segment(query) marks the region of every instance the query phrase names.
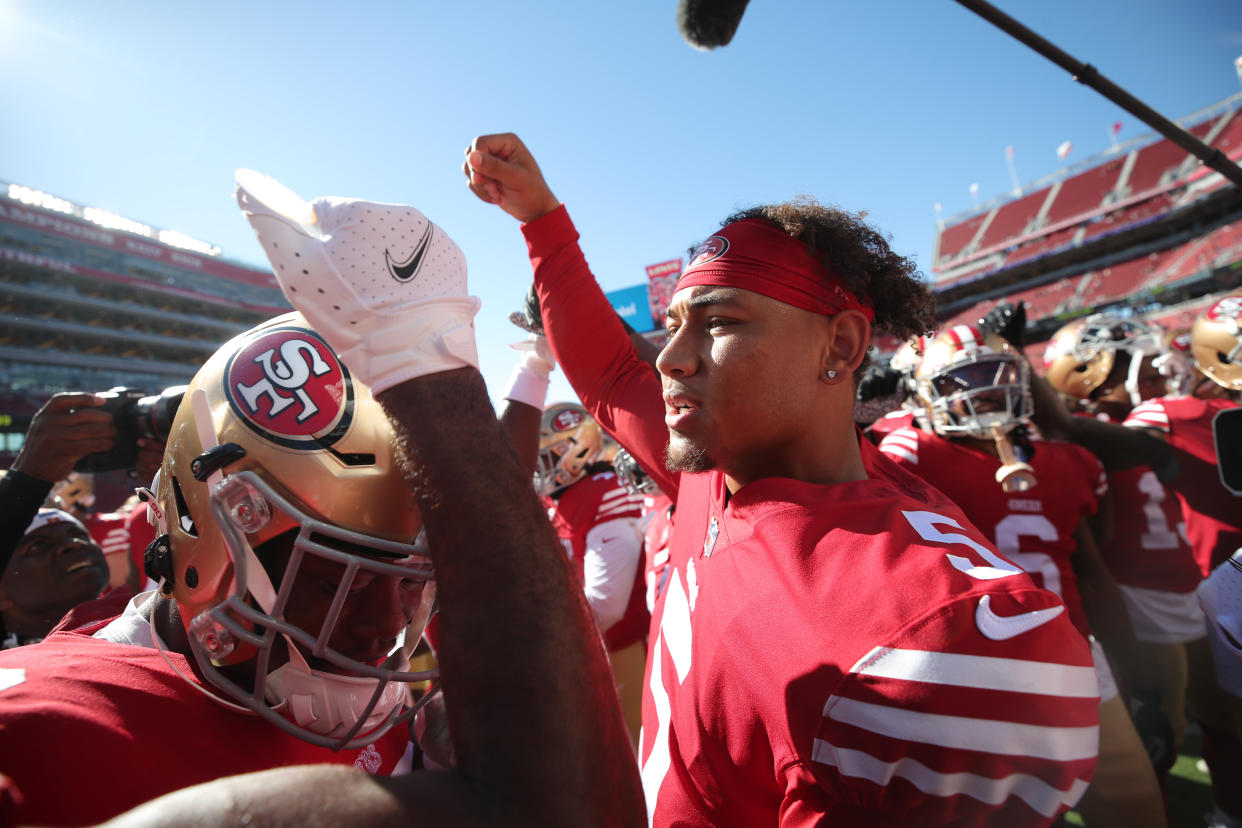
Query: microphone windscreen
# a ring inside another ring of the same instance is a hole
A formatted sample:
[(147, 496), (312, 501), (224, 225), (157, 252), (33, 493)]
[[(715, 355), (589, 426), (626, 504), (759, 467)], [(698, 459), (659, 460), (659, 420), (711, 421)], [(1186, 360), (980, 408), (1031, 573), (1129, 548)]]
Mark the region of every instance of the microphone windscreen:
[(728, 44), (736, 32), (749, 0), (679, 0), (677, 15), (678, 27), (684, 39), (696, 49), (709, 50)]

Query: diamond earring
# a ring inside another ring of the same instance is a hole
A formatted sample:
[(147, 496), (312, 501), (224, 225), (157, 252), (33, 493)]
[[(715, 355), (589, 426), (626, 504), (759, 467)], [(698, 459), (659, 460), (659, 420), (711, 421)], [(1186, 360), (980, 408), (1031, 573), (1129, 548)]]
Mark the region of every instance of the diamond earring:
[(826, 375), (829, 380), (835, 380), (838, 372), (834, 370), (826, 370)]

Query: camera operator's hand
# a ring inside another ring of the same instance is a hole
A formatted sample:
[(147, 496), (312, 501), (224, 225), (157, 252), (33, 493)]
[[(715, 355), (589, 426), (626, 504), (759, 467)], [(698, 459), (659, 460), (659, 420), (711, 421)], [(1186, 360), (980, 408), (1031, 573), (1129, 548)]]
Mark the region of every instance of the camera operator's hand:
[(116, 433), (110, 412), (94, 410), (105, 402), (103, 398), (89, 393), (59, 393), (54, 396), (34, 415), (21, 449), (11, 468), (52, 483), (66, 478), (77, 462), (87, 454), (111, 450)]
[(308, 203), (270, 177), (248, 170), (237, 171), (237, 200), (267, 255), (286, 298), (330, 344), (354, 374), (376, 394), (411, 378), (478, 365), (472, 320), (481, 303), (467, 294), (465, 257), (450, 237), (414, 207), (324, 196)]
[(467, 177), (469, 188), (483, 201), (494, 204), (523, 223), (532, 221), (556, 209), (560, 203), (550, 190), (537, 163), (520, 138), (511, 133), (478, 136), (466, 150), (466, 160), (461, 169)]
[(140, 437), (137, 441), (137, 453), (135, 467), (139, 478), (145, 485), (149, 485), (160, 468), (162, 461), (166, 442), (162, 440)]

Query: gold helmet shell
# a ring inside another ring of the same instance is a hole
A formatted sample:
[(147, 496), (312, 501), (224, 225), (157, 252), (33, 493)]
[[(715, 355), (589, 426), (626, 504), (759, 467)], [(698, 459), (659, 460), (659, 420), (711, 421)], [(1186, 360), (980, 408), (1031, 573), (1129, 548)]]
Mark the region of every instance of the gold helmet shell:
[(1196, 319), (1191, 329), (1191, 349), (1198, 370), (1221, 386), (1231, 391), (1242, 391), (1242, 294), (1236, 293), (1222, 297)]
[(548, 496), (575, 483), (586, 475), (588, 467), (599, 460), (604, 447), (603, 434), (598, 424), (581, 404), (561, 402), (548, 405), (542, 416), (539, 454), (535, 474), (535, 488), (542, 495)]

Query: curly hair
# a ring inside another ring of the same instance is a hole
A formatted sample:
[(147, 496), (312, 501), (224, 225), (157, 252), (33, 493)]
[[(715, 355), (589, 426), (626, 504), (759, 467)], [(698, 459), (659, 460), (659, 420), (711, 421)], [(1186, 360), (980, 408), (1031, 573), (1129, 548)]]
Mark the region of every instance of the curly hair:
[(762, 219), (781, 228), (789, 235), (806, 243), (855, 295), (869, 299), (875, 311), (874, 329), (889, 332), (902, 341), (928, 333), (934, 325), (935, 300), (912, 261), (892, 251), (887, 237), (864, 222), (866, 213), (853, 213), (821, 204), (810, 196), (799, 196), (788, 202), (757, 206), (734, 213), (721, 223), (721, 227), (746, 219)]

